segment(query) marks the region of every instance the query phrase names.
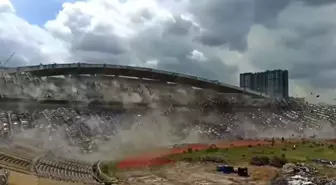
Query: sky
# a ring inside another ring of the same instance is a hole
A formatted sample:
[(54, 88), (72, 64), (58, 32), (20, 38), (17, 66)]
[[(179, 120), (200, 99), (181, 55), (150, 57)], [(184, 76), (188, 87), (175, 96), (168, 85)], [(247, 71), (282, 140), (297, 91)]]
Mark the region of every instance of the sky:
[[(290, 95), (295, 96), (300, 96), (313, 101), (322, 101), (330, 103), (336, 103), (336, 30), (336, 0), (201, 0), (46, 0), (0, 0), (0, 61), (6, 60), (12, 53), (16, 53), (7, 66), (34, 65), (38, 64), (82, 62), (91, 63), (107, 63), (148, 67), (194, 75), (235, 85), (239, 84), (239, 73), (278, 69), (288, 69), (290, 76)], [(316, 94), (320, 94), (319, 100), (315, 99)]]
[[(42, 25), (47, 21), (55, 18), (60, 10), (62, 9), (62, 4), (67, 1), (64, 1), (66, 0), (34, 0), (32, 5), (32, 1), (26, 0), (12, 0), (10, 1), (12, 5), (13, 6), (14, 6), (16, 11), (16, 15), (23, 18), (31, 24), (36, 24), (40, 26), (44, 26)], [(68, 1), (69, 2), (75, 2), (73, 1)], [(0, 0), (0, 1), (4, 1), (5, 0)]]

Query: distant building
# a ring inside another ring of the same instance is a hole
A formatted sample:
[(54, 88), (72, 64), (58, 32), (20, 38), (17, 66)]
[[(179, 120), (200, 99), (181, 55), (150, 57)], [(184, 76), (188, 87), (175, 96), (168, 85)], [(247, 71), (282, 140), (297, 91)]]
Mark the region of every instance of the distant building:
[(273, 70), (271, 71), (267, 70), (269, 71), (254, 73), (244, 73), (240, 74), (240, 87), (253, 90), (256, 91), (267, 94), (268, 95), (274, 97), (284, 98), (288, 98), (289, 96), (288, 72), (288, 70)]

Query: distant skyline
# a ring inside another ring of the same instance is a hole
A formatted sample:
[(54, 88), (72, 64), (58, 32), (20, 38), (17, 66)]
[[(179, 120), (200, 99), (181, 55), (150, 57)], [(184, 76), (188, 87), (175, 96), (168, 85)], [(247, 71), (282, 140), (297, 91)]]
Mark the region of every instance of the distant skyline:
[(41, 63), (69, 63), (73, 62), (108, 63), (149, 67), (189, 74), (237, 85), (239, 84), (239, 73), (262, 71), (269, 69), (289, 69), (291, 94), (305, 97), (309, 97), (310, 92), (315, 92), (321, 94), (320, 100), (327, 102), (335, 102), (336, 86), (336, 42), (335, 38), (336, 32), (336, 1), (294, 0), (189, 0), (73, 0), (0, 0), (0, 43), (3, 47), (0, 51), (0, 61), (5, 59), (13, 52), (17, 53), (8, 65), (35, 65)]
[(272, 70), (268, 70), (259, 72), (251, 73), (241, 73), (240, 76), (240, 87), (244, 88), (248, 88), (252, 90), (264, 93), (272, 97), (287, 98), (290, 96), (289, 91), (289, 81), (288, 70), (276, 69)]

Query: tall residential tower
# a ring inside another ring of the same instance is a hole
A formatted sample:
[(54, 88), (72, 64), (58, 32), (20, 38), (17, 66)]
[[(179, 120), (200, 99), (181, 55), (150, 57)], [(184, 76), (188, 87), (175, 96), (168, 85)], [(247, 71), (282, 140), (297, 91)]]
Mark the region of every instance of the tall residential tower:
[(269, 71), (254, 73), (246, 73), (240, 74), (240, 87), (249, 89), (263, 93), (264, 93), (273, 97), (274, 97), (288, 98), (289, 94), (288, 72), (288, 70), (273, 70), (271, 71), (267, 70)]

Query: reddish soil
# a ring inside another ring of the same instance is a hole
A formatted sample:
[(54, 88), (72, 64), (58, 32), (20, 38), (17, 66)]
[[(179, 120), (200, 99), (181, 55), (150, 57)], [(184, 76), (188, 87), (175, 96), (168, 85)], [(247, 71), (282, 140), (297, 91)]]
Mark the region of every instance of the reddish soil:
[[(167, 156), (174, 154), (184, 153), (183, 152), (190, 148), (194, 150), (202, 150), (206, 149), (211, 145), (205, 144), (191, 144), (186, 146), (178, 148), (163, 149), (160, 151), (152, 153), (146, 153), (138, 156), (132, 157), (127, 158), (121, 161), (117, 164), (117, 168), (121, 169), (132, 168), (142, 167), (153, 166), (158, 166), (168, 164), (174, 162), (171, 160), (167, 159)], [(263, 145), (267, 145), (272, 143), (270, 142), (265, 141), (249, 140), (241, 140), (237, 141), (225, 141), (216, 143), (216, 147), (221, 148), (240, 147), (252, 145), (251, 146)]]
[(330, 139), (332, 140), (328, 140), (326, 141), (332, 144), (335, 144), (336, 143), (336, 139)]

